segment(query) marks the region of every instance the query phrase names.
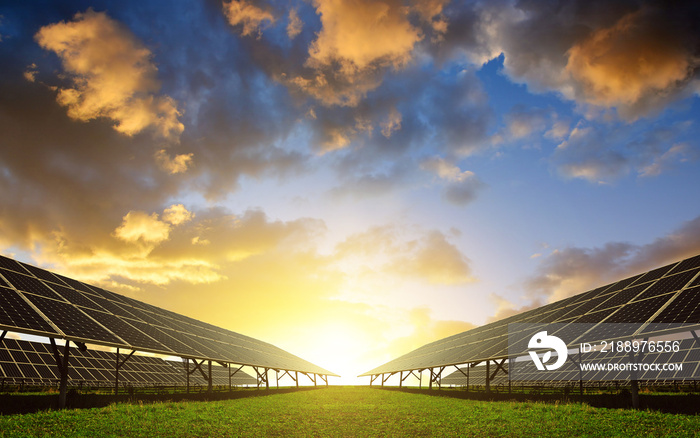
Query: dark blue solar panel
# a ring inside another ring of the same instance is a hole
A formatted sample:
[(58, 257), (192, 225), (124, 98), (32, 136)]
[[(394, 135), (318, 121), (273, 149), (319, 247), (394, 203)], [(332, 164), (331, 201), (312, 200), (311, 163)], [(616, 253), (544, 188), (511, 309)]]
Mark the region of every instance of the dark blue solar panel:
[(652, 285), (639, 296), (634, 300), (637, 301), (642, 300), (647, 298), (681, 290), (697, 273), (697, 269), (690, 270), (674, 275), (669, 276), (661, 279)]
[(67, 285), (60, 280), (57, 276), (46, 270), (30, 265), (22, 263), (22, 266), (30, 272), (35, 276), (43, 280), (62, 285)]
[(22, 267), (19, 262), (16, 261), (3, 256), (0, 256), (0, 267), (18, 272), (22, 273), (26, 273), (26, 272)]
[(28, 297), (44, 315), (45, 315), (67, 336), (73, 338), (79, 338), (85, 340), (93, 340), (99, 343), (120, 344), (125, 344), (121, 340), (117, 338), (82, 312), (74, 305), (37, 296)]
[(25, 329), (56, 334), (55, 330), (21, 297), (19, 293), (14, 290), (8, 288), (0, 287), (0, 324), (9, 328)]

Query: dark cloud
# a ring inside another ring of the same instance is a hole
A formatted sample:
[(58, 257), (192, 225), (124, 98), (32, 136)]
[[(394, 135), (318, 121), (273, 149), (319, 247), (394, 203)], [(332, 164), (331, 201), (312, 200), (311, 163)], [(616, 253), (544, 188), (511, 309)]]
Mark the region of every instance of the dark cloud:
[(566, 178), (578, 178), (598, 183), (612, 182), (623, 176), (633, 172), (642, 177), (651, 177), (673, 168), (686, 161), (697, 159), (698, 149), (692, 138), (694, 130), (690, 122), (679, 122), (669, 126), (645, 126), (640, 132), (626, 125), (607, 126), (603, 127), (594, 122), (581, 121), (557, 147), (549, 160), (558, 173)]
[[(2, 12), (17, 31), (0, 43), (0, 54), (4, 67), (0, 73), (0, 129), (4, 133), (0, 150), (2, 222), (4, 240), (29, 247), (60, 232), (68, 239), (87, 242), (111, 232), (126, 213), (132, 210), (152, 211), (164, 207), (186, 189), (196, 188), (210, 198), (224, 196), (237, 189), (239, 180), (243, 175), (284, 177), (305, 167), (305, 153), (283, 147), (283, 143), (295, 125), (296, 117), (286, 89), (272, 80), (250, 60), (251, 48), (240, 44), (229, 32), (220, 9), (214, 17), (208, 9), (188, 4), (189, 13), (170, 16), (152, 4), (133, 5), (141, 13), (132, 15), (133, 9), (87, 13), (88, 17), (102, 17), (110, 23), (117, 23), (120, 18), (130, 18), (129, 29), (123, 24), (115, 24), (113, 34), (128, 35), (131, 49), (151, 54), (136, 60), (132, 65), (152, 62), (158, 68), (148, 67), (148, 83), (161, 83), (160, 94), (173, 97), (182, 113), (180, 120), (186, 128), (178, 143), (156, 139), (151, 132), (130, 132), (128, 136), (112, 129), (114, 113), (84, 121), (71, 120), (67, 109), (55, 101), (60, 90), (75, 85), (65, 75), (59, 58), (50, 51), (43, 51), (33, 38), (41, 28), (63, 20), (70, 24), (76, 11), (66, 11), (64, 6), (54, 5), (35, 15), (24, 14), (20, 9)], [(33, 82), (24, 77), (28, 66), (32, 66)], [(104, 51), (101, 56), (108, 62), (111, 51)], [(182, 25), (190, 29), (186, 36), (182, 32)], [(172, 26), (170, 19), (176, 20), (178, 27)], [(95, 53), (94, 48), (86, 48), (87, 53)], [(147, 28), (149, 37), (141, 38)]]
[(698, 20), (700, 9), (692, 2), (673, 3), (658, 1), (569, 1), (548, 2), (528, 1), (475, 2), (468, 5), (453, 4), (444, 12), (450, 24), (440, 51), (442, 58), (461, 54), (480, 64), (505, 53), (505, 73), (514, 81), (527, 84), (535, 92), (554, 91), (578, 103), (616, 109), (623, 118), (630, 120), (657, 113), (671, 102), (691, 95), (697, 88), (699, 39), (694, 23)]
[(526, 282), (525, 287), (529, 297), (543, 303), (560, 299), (639, 273), (647, 271), (700, 253), (700, 216), (682, 224), (678, 229), (645, 245), (638, 245), (622, 242), (611, 242), (601, 247), (593, 248), (568, 247), (554, 252), (542, 260), (536, 275)]

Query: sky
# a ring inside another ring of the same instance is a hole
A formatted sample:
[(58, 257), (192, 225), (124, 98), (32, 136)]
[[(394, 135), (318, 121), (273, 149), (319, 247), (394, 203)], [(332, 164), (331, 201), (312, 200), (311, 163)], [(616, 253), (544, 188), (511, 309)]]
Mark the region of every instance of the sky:
[(354, 377), (424, 344), (613, 281), (700, 253), (700, 35), (698, 2), (611, 1), (285, 0), (124, 1), (2, 2), (0, 16), (0, 253), (268, 342), (343, 376), (330, 383), (370, 383)]

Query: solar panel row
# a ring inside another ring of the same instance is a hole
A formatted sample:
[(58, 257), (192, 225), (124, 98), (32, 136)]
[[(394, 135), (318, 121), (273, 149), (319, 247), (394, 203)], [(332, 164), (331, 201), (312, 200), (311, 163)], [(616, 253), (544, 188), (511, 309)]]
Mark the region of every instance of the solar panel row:
[[(52, 383), (60, 378), (51, 346), (47, 344), (11, 339), (5, 339), (0, 350), (0, 377), (4, 382), (45, 383)], [(124, 363), (119, 372), (119, 382), (133, 386), (154, 386), (158, 385), (185, 386), (187, 382), (186, 372), (183, 364), (149, 356), (133, 355)], [(74, 386), (81, 382), (92, 385), (113, 385), (115, 380), (116, 353), (97, 350), (80, 351), (76, 349), (72, 354), (68, 378)], [(228, 368), (213, 364), (212, 369), (213, 385), (225, 386), (229, 384)], [(232, 385), (256, 385), (258, 380), (239, 369), (230, 380)], [(199, 374), (191, 374), (190, 385), (206, 386), (208, 382)]]
[[(700, 325), (700, 288), (696, 287), (700, 281), (700, 255), (612, 283), (604, 286), (455, 335), (430, 343), (360, 375), (368, 376), (449, 365), (455, 365), (504, 357), (508, 357), (508, 325), (516, 323), (542, 324), (551, 323), (573, 324), (590, 323), (640, 323), (686, 323)], [(611, 335), (622, 336), (628, 333), (609, 333), (600, 326), (599, 331), (594, 327), (586, 336), (589, 341), (610, 339)], [(660, 333), (645, 332), (646, 336)], [(563, 327), (561, 334), (566, 333), (567, 328)]]
[(24, 333), (64, 338), (75, 341), (177, 356), (202, 359), (333, 376), (337, 375), (270, 344), (127, 297), (33, 266), (0, 256), (0, 329)]
[[(688, 375), (696, 375), (700, 370), (700, 351), (694, 339), (685, 339), (680, 341), (680, 350), (669, 357), (665, 357), (660, 361), (661, 353), (649, 353), (644, 356), (644, 363), (682, 363), (684, 370), (665, 370), (652, 368), (638, 373), (637, 380), (643, 380), (647, 384), (662, 384), (689, 380)], [(590, 380), (593, 372), (589, 371), (581, 373), (574, 362), (570, 361), (556, 371), (550, 371), (545, 375), (536, 370), (532, 370), (518, 373), (516, 385), (532, 385), (545, 384), (549, 386), (566, 385), (574, 381), (597, 382), (603, 381), (626, 380), (630, 378), (629, 370), (612, 369), (596, 374), (595, 380)], [(486, 384), (486, 366), (477, 366), (475, 367), (462, 367), (441, 379), (441, 385), (456, 385), (461, 386)], [(586, 363), (624, 363), (624, 359), (628, 359), (628, 353), (618, 352), (613, 354), (598, 351), (586, 354)], [(508, 383), (508, 375), (499, 371), (490, 383), (492, 385), (504, 385)], [(507, 373), (510, 365), (506, 363), (503, 366)]]

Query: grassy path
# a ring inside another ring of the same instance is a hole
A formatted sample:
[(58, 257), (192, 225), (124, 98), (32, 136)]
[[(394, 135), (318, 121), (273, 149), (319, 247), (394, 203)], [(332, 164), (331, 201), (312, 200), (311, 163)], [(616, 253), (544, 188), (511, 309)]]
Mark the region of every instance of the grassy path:
[(144, 404), (115, 404), (105, 408), (43, 412), (32, 414), (0, 416), (0, 437), (63, 436), (100, 437), (170, 437), (341, 436), (345, 437), (386, 436), (497, 436), (520, 437), (563, 436), (567, 437), (588, 436), (696, 436), (700, 430), (700, 416), (687, 416), (638, 411), (598, 409), (576, 404), (548, 405), (540, 403), (483, 402), (367, 388), (331, 387), (316, 390), (224, 401)]

